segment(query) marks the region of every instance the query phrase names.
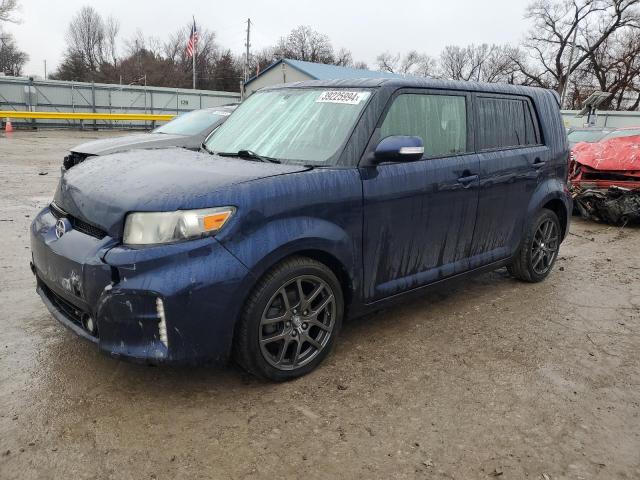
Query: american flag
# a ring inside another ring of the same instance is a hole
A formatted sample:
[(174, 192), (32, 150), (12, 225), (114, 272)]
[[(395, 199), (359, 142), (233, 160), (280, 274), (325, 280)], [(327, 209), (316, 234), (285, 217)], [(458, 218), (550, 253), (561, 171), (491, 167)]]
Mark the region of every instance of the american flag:
[(198, 37), (198, 33), (195, 21), (194, 19), (192, 27), (191, 32), (187, 46), (186, 51), (189, 57), (193, 57), (195, 51), (197, 47)]

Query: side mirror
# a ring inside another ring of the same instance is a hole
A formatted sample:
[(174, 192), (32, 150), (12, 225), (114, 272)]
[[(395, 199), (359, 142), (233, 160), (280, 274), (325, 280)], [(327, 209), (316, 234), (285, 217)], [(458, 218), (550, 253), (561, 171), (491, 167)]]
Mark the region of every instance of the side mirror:
[(374, 154), (374, 159), (376, 163), (387, 161), (394, 162), (416, 161), (421, 159), (424, 154), (424, 145), (422, 139), (416, 136), (390, 136), (381, 140), (376, 147)]

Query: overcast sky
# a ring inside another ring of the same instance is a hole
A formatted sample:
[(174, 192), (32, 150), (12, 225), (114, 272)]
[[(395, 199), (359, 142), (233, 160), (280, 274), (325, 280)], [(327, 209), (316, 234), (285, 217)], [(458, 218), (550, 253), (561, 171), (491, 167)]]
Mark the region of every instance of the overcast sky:
[(469, 43), (514, 43), (520, 40), (528, 26), (522, 16), (529, 0), (493, 0), (489, 2), (474, 0), (374, 0), (364, 1), (328, 0), (309, 2), (298, 0), (259, 1), (171, 0), (21, 0), (21, 25), (9, 25), (5, 28), (14, 34), (20, 47), (29, 54), (30, 60), (25, 69), (27, 75), (43, 75), (43, 60), (47, 60), (48, 71), (52, 72), (59, 63), (65, 47), (65, 33), (70, 20), (82, 5), (91, 4), (104, 16), (112, 15), (119, 19), (121, 25), (120, 40), (132, 37), (139, 28), (144, 34), (162, 38), (190, 21), (193, 14), (199, 24), (216, 32), (219, 44), (237, 53), (243, 52), (247, 16), (253, 21), (251, 45), (256, 50), (273, 44), (282, 36), (298, 25), (304, 24), (329, 35), (335, 49), (345, 47), (352, 51), (354, 60), (364, 60), (373, 70), (377, 55), (383, 51), (404, 52), (413, 49), (436, 56), (445, 44), (465, 45)]

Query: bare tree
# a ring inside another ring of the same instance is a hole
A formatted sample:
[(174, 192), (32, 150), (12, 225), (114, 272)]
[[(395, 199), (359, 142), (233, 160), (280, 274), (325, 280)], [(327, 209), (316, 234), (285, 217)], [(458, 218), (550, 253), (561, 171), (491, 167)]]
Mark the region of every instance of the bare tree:
[(135, 34), (131, 37), (125, 40), (124, 44), (125, 46), (126, 55), (129, 57), (133, 56), (140, 52), (149, 50), (148, 47), (148, 38), (144, 34), (141, 29), (137, 29)]
[(310, 27), (302, 25), (295, 28), (286, 36), (281, 37), (277, 45), (264, 49), (253, 55), (249, 62), (251, 71), (257, 71), (262, 70), (275, 61), (283, 58), (350, 67), (358, 65), (358, 69), (367, 66), (361, 62), (354, 62), (352, 54), (348, 49), (342, 48), (335, 52), (328, 35), (314, 30)]
[(209, 63), (210, 67), (209, 76), (204, 79), (207, 83), (208, 87), (215, 90), (234, 91), (238, 90), (240, 82), (243, 77), (243, 69), (241, 61), (233, 55), (229, 49), (217, 53), (214, 59)]
[(427, 76), (437, 76), (437, 65), (435, 60), (427, 54), (419, 53), (416, 51), (410, 51), (404, 57), (400, 53), (394, 54), (389, 52), (385, 52), (377, 56), (377, 62), (378, 70), (391, 73), (395, 73), (403, 75), (410, 75), (426, 77)]
[(18, 23), (19, 21), (14, 15), (16, 11), (19, 7), (18, 0), (0, 0), (0, 22), (7, 22)]
[(387, 51), (378, 55), (376, 60), (378, 69), (380, 71), (392, 73), (397, 73), (395, 72), (398, 68), (398, 64), (400, 60), (400, 53), (394, 55)]
[[(628, 102), (626, 97), (636, 91), (640, 83), (640, 28), (627, 28), (619, 30), (609, 37), (596, 49), (590, 52), (585, 68), (590, 74), (599, 90), (610, 92), (612, 95), (609, 101), (609, 107), (618, 110), (627, 108)], [(590, 41), (589, 37), (597, 36), (596, 32), (587, 35), (586, 41)]]
[(116, 18), (109, 16), (105, 23), (105, 55), (108, 60), (115, 66), (117, 63), (117, 39), (120, 29), (120, 22)]
[(28, 55), (17, 47), (13, 36), (0, 32), (0, 72), (7, 75), (18, 76), (22, 75), (22, 69), (28, 60)]
[(278, 54), (278, 49), (275, 47), (267, 47), (253, 53), (250, 58), (249, 63), (249, 78), (261, 72), (270, 65), (276, 61), (281, 58)]
[(517, 53), (513, 53), (518, 50), (510, 45), (493, 45), (490, 51), (482, 66), (480, 78), (481, 81), (490, 82), (521, 83), (526, 83), (526, 79), (521, 76), (518, 64), (512, 58), (517, 57)]
[(426, 54), (412, 50), (406, 55), (400, 65), (400, 72), (407, 75), (412, 75), (424, 77), (429, 76), (436, 76), (437, 63), (433, 58)]
[[(533, 27), (529, 33), (524, 46), (532, 59), (532, 63), (514, 56), (513, 60), (517, 63), (520, 70), (530, 83), (556, 89), (560, 94), (563, 90), (568, 77), (584, 64), (614, 33), (627, 27), (637, 27), (639, 23), (637, 7), (640, 0), (536, 0), (527, 8), (525, 17), (533, 21)], [(571, 48), (575, 38), (575, 49)]]
[(469, 80), (468, 76), (472, 74), (473, 69), (470, 64), (467, 49), (458, 46), (450, 45), (444, 48), (440, 56), (440, 68), (442, 76), (449, 79), (458, 80)]
[(287, 36), (281, 38), (276, 48), (277, 54), (280, 58), (287, 58), (318, 63), (334, 63), (335, 60), (333, 47), (327, 35), (316, 31), (307, 26), (299, 26), (291, 31)]
[(187, 59), (185, 50), (189, 28), (185, 26), (170, 36), (170, 40), (162, 44), (159, 39), (152, 36), (147, 36), (140, 30), (125, 42), (125, 57), (119, 60), (118, 74), (122, 76), (124, 83), (141, 83), (145, 82), (149, 85), (166, 86), (189, 86), (191, 76), (191, 61)]
[(101, 63), (105, 61), (105, 42), (106, 34), (104, 21), (97, 11), (92, 6), (84, 6), (80, 10), (73, 18), (68, 28), (66, 37), (68, 48), (68, 52), (78, 58), (82, 59), (90, 72), (97, 72)]
[[(146, 37), (140, 32), (128, 42), (127, 57), (120, 61), (121, 69), (124, 78), (146, 78), (148, 84), (163, 86), (191, 87), (192, 59), (188, 56), (186, 49), (190, 33), (191, 23), (170, 35), (168, 40), (160, 45), (159, 40), (152, 37)], [(200, 28), (199, 37), (197, 47), (196, 68), (199, 88), (216, 90), (237, 91), (242, 77), (242, 68), (240, 63), (229, 50), (221, 50), (215, 39), (215, 33), (205, 28)]]
[(342, 47), (335, 55), (333, 64), (340, 66), (350, 67), (354, 65), (352, 54), (350, 51)]
[[(63, 61), (52, 77), (65, 80), (90, 81), (99, 81), (108, 83), (141, 84), (177, 87), (190, 87), (192, 79), (192, 59), (187, 55), (186, 48), (190, 34), (191, 22), (170, 35), (163, 41), (156, 37), (146, 36), (141, 30), (121, 44), (118, 39), (119, 23), (112, 16), (104, 19), (91, 7), (83, 7), (72, 20), (67, 37), (67, 50)], [(196, 68), (199, 88), (238, 91), (241, 77), (239, 62), (229, 50), (222, 51), (215, 40), (215, 33), (205, 28), (200, 27), (197, 47)]]
[(483, 44), (478, 45), (472, 44), (465, 47), (451, 45), (444, 48), (440, 56), (440, 72), (443, 77), (456, 80), (469, 80), (485, 82), (514, 82), (514, 75), (518, 68), (514, 61), (511, 47), (506, 45), (502, 46)]

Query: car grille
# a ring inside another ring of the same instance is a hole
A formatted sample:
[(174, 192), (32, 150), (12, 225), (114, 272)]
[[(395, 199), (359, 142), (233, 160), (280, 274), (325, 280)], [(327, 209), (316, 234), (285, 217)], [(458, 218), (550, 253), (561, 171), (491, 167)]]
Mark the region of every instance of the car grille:
[(82, 327), (82, 316), (84, 313), (81, 309), (54, 292), (48, 287), (38, 277), (38, 285), (52, 304), (70, 320), (77, 325)]
[(68, 214), (54, 203), (50, 203), (50, 210), (53, 216), (58, 219), (63, 217), (68, 219), (74, 229), (91, 236), (102, 240), (107, 234), (105, 231), (73, 216)]

